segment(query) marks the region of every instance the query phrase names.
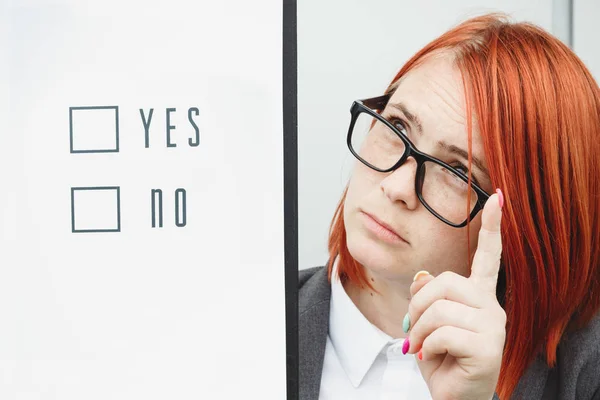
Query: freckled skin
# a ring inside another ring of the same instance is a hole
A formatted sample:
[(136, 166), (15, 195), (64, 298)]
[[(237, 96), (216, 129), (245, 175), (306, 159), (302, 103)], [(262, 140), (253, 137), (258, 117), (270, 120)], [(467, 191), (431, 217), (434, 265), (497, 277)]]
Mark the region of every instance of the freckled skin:
[[(390, 173), (382, 173), (372, 170), (357, 160), (351, 177), (345, 202), (344, 215), (348, 248), (352, 256), (364, 266), (368, 277), (374, 282), (373, 277), (378, 277), (378, 284), (390, 280), (411, 283), (415, 272), (425, 269), (435, 276), (448, 269), (467, 277), (470, 272), (470, 260), (476, 248), (481, 221), (481, 212), (470, 223), (470, 254), (468, 248), (467, 228), (455, 228), (445, 224), (432, 215), (418, 200), (415, 190), (416, 161), (410, 157), (400, 168)], [(419, 134), (416, 129), (407, 129), (409, 138), (419, 150), (450, 163), (458, 156), (449, 156), (436, 145), (441, 140), (468, 150), (468, 145), (463, 86), (460, 74), (448, 56), (436, 56), (415, 68), (404, 77), (390, 99), (390, 103), (403, 102), (411, 112), (420, 118), (423, 132)], [(377, 239), (368, 233), (359, 212), (361, 208), (375, 213), (387, 223), (404, 234), (411, 246), (396, 246)], [(474, 155), (485, 161), (479, 129), (474, 121), (472, 149)], [(489, 178), (483, 174), (479, 178), (481, 187), (489, 193), (493, 192)]]

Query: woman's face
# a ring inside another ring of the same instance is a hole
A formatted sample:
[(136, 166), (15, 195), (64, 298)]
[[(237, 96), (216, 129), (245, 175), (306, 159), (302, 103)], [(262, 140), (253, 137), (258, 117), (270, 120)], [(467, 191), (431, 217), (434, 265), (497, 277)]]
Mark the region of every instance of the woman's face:
[[(390, 173), (381, 173), (369, 168), (357, 160), (349, 184), (344, 207), (344, 218), (347, 235), (347, 245), (351, 255), (373, 275), (381, 275), (388, 279), (409, 280), (418, 271), (424, 269), (435, 275), (448, 269), (465, 276), (470, 275), (470, 260), (476, 248), (478, 235), (481, 224), (481, 211), (470, 223), (470, 255), (468, 249), (467, 228), (454, 228), (441, 221), (428, 211), (419, 200), (415, 191), (416, 162), (411, 156), (401, 167)], [(468, 166), (467, 153), (468, 149), (467, 126), (462, 79), (459, 71), (448, 56), (439, 56), (431, 58), (405, 75), (382, 113), (385, 117), (401, 120), (408, 138), (421, 151), (465, 171), (460, 165)], [(487, 193), (494, 192), (488, 175), (480, 134), (473, 120), (472, 157), (481, 161), (482, 169), (472, 163), (472, 176)], [(386, 225), (404, 240), (383, 228), (375, 220)], [(445, 201), (444, 194), (440, 193), (440, 201)]]

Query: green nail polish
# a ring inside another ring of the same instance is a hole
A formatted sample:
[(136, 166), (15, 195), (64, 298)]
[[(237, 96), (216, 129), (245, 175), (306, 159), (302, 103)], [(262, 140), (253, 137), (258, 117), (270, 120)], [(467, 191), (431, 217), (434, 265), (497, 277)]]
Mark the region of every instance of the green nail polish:
[(410, 328), (410, 317), (409, 313), (407, 313), (404, 318), (403, 321), (403, 330), (406, 334), (409, 330)]

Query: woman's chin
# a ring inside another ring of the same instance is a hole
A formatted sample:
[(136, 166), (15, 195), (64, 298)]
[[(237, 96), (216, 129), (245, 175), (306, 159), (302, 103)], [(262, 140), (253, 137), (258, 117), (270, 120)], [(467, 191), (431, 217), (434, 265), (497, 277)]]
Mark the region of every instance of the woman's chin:
[(368, 237), (364, 237), (361, 235), (348, 235), (347, 240), (347, 244), (348, 250), (353, 258), (364, 267), (372, 272), (381, 273), (392, 273), (393, 275), (402, 274), (408, 265), (402, 260), (401, 254), (392, 253), (386, 246)]

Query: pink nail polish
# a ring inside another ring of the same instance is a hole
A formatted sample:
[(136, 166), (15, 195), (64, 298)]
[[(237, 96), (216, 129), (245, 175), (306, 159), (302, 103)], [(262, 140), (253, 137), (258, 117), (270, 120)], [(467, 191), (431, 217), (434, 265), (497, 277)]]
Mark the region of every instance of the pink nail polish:
[(406, 355), (410, 347), (410, 345), (409, 338), (407, 337), (404, 342), (402, 348), (402, 352), (405, 356)]
[(501, 210), (504, 204), (504, 197), (502, 192), (500, 188), (496, 189), (496, 193), (498, 194), (499, 205)]

